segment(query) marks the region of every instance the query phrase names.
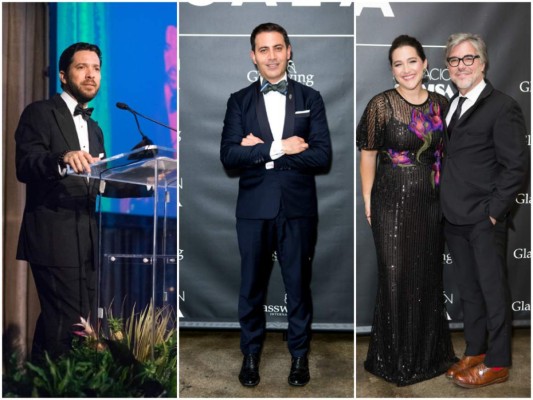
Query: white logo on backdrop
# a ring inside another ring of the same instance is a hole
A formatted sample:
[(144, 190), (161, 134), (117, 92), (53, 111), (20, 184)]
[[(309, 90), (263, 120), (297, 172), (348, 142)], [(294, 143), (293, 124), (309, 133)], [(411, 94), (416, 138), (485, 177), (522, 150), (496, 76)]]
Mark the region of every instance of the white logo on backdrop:
[[(182, 249), (178, 249), (178, 261), (182, 261), (184, 257)], [(184, 302), (185, 300), (185, 291), (184, 291), (180, 294), (178, 293), (179, 300)], [(178, 311), (177, 309), (178, 318), (182, 318), (184, 317), (180, 310), (179, 305), (178, 306)]]
[[(279, 1), (267, 0), (264, 2), (266, 6), (276, 6), (280, 3), (292, 3), (293, 6), (319, 6), (323, 3), (339, 3), (339, 6), (344, 7), (349, 7), (353, 1), (351, 0), (327, 0), (323, 1), (317, 0), (308, 0), (286, 1)], [(207, 6), (215, 2), (214, 1), (206, 0), (189, 0), (188, 2), (193, 5), (200, 6)], [(259, 1), (250, 0), (250, 1), (242, 1), (232, 1), (231, 4), (233, 6), (241, 6), (245, 3), (258, 3)]]
[(524, 81), (520, 83), (520, 91), (525, 93), (529, 93), (531, 90), (531, 83), (528, 81)]
[(453, 263), (453, 261), (450, 254), (448, 253), (443, 253), (443, 264), (448, 264), (448, 265)]
[[(182, 291), (181, 294), (179, 292), (178, 295), (179, 300), (185, 302), (185, 291)], [(178, 312), (177, 310), (178, 316), (178, 318), (184, 318), (184, 316), (181, 312), (178, 306)]]
[(285, 293), (284, 303), (286, 304), (277, 304), (279, 305), (273, 304), (267, 304), (263, 305), (263, 309), (265, 313), (267, 313), (271, 316), (281, 316), (286, 317), (288, 312), (287, 305), (287, 296)]
[[(314, 74), (302, 74), (297, 72), (296, 66), (294, 62), (290, 60), (287, 67), (288, 72), (288, 76), (292, 79), (300, 83), (310, 87), (314, 85)], [(256, 70), (250, 70), (247, 75), (247, 80), (250, 82), (256, 82), (259, 78), (259, 72)]]
[(513, 257), (516, 259), (530, 259), (531, 257), (531, 251), (525, 248), (518, 248), (513, 251)]
[(529, 311), (531, 310), (531, 306), (530, 304), (523, 301), (516, 301), (512, 303), (512, 310), (515, 311)]
[(360, 16), (363, 9), (366, 8), (380, 8), (384, 17), (394, 17), (394, 15), (390, 2), (386, 1), (374, 0), (368, 0), (364, 1), (356, 1), (355, 6), (356, 16)]
[(290, 59), (288, 66), (289, 77), (294, 80), (307, 86), (312, 87), (314, 84), (314, 80), (313, 82), (314, 75), (310, 74), (300, 74), (297, 72), (295, 63), (291, 60)]
[[(444, 304), (448, 304), (446, 303), (453, 304), (454, 302), (454, 297), (452, 292), (450, 295), (446, 294), (446, 291), (443, 291), (444, 299)], [(446, 316), (448, 321), (452, 320), (451, 316), (449, 314), (447, 310), (446, 312)]]
[(521, 204), (531, 204), (531, 196), (528, 194), (530, 193), (520, 193), (517, 195), (516, 202), (516, 203)]
[[(180, 177), (179, 180), (178, 186), (179, 190), (182, 190), (183, 188), (183, 178)], [(178, 197), (178, 206), (181, 207), (182, 207), (181, 202), (179, 200), (179, 194)]]
[(423, 85), (426, 89), (430, 91), (435, 92), (449, 98), (453, 97), (455, 90), (453, 86), (449, 83), (450, 81), (449, 71), (445, 68), (433, 68), (428, 70), (426, 75), (427, 83)]

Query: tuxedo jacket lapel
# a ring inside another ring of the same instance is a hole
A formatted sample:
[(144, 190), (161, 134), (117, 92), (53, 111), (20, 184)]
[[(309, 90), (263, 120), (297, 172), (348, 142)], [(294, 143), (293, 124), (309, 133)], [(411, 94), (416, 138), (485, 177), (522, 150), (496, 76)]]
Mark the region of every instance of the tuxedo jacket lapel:
[(64, 102), (59, 95), (55, 95), (52, 99), (56, 107), (53, 111), (55, 119), (64, 138), (67, 143), (70, 150), (80, 150), (80, 145), (73, 119), (67, 106)]
[(295, 116), (295, 107), (294, 90), (294, 86), (291, 80), (288, 78), (288, 91), (286, 95), (286, 100), (285, 117), (283, 133), (282, 138), (285, 139), (293, 135), (294, 130)]
[(99, 133), (100, 131), (96, 122), (89, 118), (88, 122), (88, 126), (89, 148), (90, 152), (93, 157), (99, 157), (100, 153), (104, 153), (103, 139)]
[(273, 135), (271, 131), (267, 116), (265, 103), (264, 101), (264, 97), (259, 89), (260, 87), (259, 80), (254, 89), (254, 94), (256, 101), (256, 108), (255, 106), (257, 118), (259, 125), (261, 134), (263, 135), (265, 139), (269, 139), (270, 141), (274, 141)]
[(473, 106), (468, 109), (461, 117), (456, 123), (460, 123), (462, 119), (464, 121), (469, 118), (469, 117), (479, 106), (485, 99), (488, 95), (489, 96), (493, 89), (490, 83), (487, 80), (487, 84), (476, 101)]
[[(484, 100), (494, 90), (490, 82), (486, 81), (486, 86), (481, 93), (476, 101), (468, 110), (463, 113), (459, 119), (458, 119), (454, 128), (454, 132), (458, 131), (458, 127), (472, 115)], [(453, 102), (455, 98), (459, 96), (457, 92), (452, 98), (449, 103), (449, 105)], [(450, 138), (447, 131), (448, 141)], [(446, 112), (446, 117), (448, 111), (450, 106), (448, 108)]]

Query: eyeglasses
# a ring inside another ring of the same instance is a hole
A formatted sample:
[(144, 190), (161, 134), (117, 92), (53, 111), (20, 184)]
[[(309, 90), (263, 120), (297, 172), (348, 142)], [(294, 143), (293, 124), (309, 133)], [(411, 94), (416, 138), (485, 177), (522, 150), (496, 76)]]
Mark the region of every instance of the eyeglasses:
[(465, 55), (465, 56), (461, 58), (455, 57), (451, 57), (446, 60), (451, 67), (458, 67), (461, 61), (462, 61), (465, 66), (472, 66), (475, 60), (476, 59), (481, 57), (478, 55)]

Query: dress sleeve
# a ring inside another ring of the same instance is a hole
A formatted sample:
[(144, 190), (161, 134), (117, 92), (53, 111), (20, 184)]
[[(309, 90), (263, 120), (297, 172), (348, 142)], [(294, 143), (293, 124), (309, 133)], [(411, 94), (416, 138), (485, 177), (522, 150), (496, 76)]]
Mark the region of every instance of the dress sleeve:
[(386, 126), (387, 114), (386, 100), (384, 95), (377, 95), (369, 102), (358, 124), (356, 132), (356, 145), (359, 150), (375, 150), (381, 148), (384, 142), (384, 134)]

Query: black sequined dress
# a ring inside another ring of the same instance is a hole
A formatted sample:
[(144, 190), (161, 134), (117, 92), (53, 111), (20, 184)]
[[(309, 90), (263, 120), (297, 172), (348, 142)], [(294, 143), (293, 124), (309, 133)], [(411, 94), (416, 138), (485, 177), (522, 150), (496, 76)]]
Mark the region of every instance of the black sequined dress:
[(432, 378), (445, 372), (455, 359), (447, 322), (443, 296), (442, 257), (444, 249), (438, 191), (443, 129), (442, 112), (448, 102), (443, 96), (430, 92), (427, 101), (419, 105), (410, 104), (393, 88), (376, 96), (368, 104), (357, 128), (357, 147), (364, 150), (378, 150), (378, 165), (371, 195), (372, 230), (377, 252), (378, 266), (378, 289), (369, 348), (364, 366), (366, 370), (400, 386), (404, 386)]

